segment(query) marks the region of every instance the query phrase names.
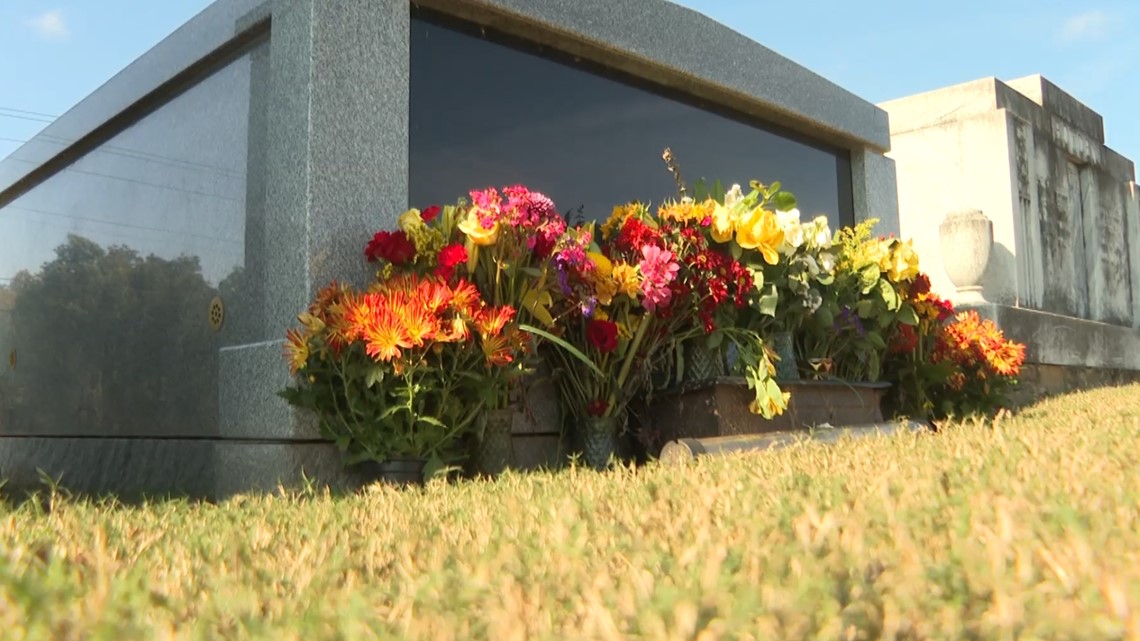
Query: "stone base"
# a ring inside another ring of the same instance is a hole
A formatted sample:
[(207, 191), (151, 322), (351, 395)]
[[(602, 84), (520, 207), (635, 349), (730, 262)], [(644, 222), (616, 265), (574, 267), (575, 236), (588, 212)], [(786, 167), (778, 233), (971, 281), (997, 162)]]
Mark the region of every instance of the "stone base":
[(959, 306), (959, 311), (974, 310), (983, 318), (993, 320), (1008, 338), (1026, 345), (1026, 361), (1019, 378), (1019, 384), (1010, 401), (1014, 407), (1023, 407), (1046, 397), (1077, 391), (1140, 382), (1140, 330), (1040, 311), (994, 304)]
[(1080, 368), (1140, 371), (1140, 330), (1132, 328), (1028, 309), (994, 304), (975, 306), (959, 306), (958, 311), (975, 310), (982, 318), (992, 320), (1005, 334), (1007, 338), (1027, 345), (1026, 362), (1045, 365), (1057, 365)]
[(30, 491), (47, 490), (40, 472), (58, 482), (59, 487), (78, 495), (97, 496), (115, 496), (128, 502), (146, 498), (181, 497), (210, 500), (223, 500), (239, 493), (276, 491), (279, 487), (300, 488), (306, 478), (335, 491), (350, 491), (361, 486), (360, 480), (344, 465), (341, 453), (332, 444), (313, 442), (271, 442), (214, 440), (39, 437), (0, 437), (0, 480), (6, 480), (5, 493), (16, 495)]
[(1028, 363), (1023, 366), (1019, 380), (1019, 385), (1011, 397), (1011, 405), (1015, 407), (1024, 407), (1046, 398), (1071, 392), (1126, 385), (1140, 382), (1140, 371)]

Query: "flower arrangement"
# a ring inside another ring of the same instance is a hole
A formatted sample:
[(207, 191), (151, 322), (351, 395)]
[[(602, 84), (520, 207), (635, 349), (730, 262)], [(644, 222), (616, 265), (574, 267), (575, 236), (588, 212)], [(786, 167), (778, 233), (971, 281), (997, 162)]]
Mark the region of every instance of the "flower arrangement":
[[(554, 322), (549, 310), (554, 283), (550, 270), (550, 256), (567, 229), (550, 198), (516, 184), (502, 189), (489, 188), (469, 192), (470, 200), (460, 199), (455, 205), (429, 207), (423, 210), (410, 209), (399, 217), (399, 230), (377, 232), (366, 251), (367, 259), (380, 264), (378, 279), (404, 272), (431, 274), (448, 282), (465, 279), (473, 283), (483, 299), (493, 306), (509, 306), (517, 311), (516, 326), (534, 321), (549, 328)], [(511, 366), (498, 368), (483, 379), (484, 402), (489, 409), (505, 409), (511, 401), (512, 385), (521, 375), (531, 371), (532, 357), (537, 353), (534, 344), (512, 354)], [(527, 345), (525, 341), (517, 341), (520, 346)]]
[(323, 433), (349, 455), (349, 464), (364, 460), (423, 459), (435, 470), (461, 456), (450, 448), (484, 409), (477, 391), (484, 377), (494, 377), (498, 369), (510, 367), (517, 352), (525, 349), (522, 333), (512, 324), (516, 311), (510, 306), (489, 306), (472, 284), (464, 279), (451, 284), (437, 276), (408, 273), (380, 280), (363, 293), (339, 282), (322, 289), (307, 311), (299, 315), (300, 327), (287, 331), (287, 354), (296, 382), (281, 394), (290, 403), (316, 413)]
[(852, 228), (841, 229), (835, 236), (836, 265), (830, 282), (820, 281), (823, 301), (815, 312), (805, 318), (798, 340), (806, 367), (812, 376), (850, 381), (876, 381), (881, 378), (888, 340), (898, 324), (914, 326), (918, 321), (913, 306), (908, 302), (905, 293), (918, 274), (918, 258), (911, 243), (892, 238), (874, 238), (871, 231), (878, 220), (870, 219)]
[(898, 324), (891, 339), (886, 376), (893, 384), (892, 401), (900, 413), (923, 418), (990, 414), (1008, 402), (1008, 394), (1014, 388), (1025, 357), (1025, 346), (1008, 340), (992, 321), (981, 319), (976, 311), (955, 312), (953, 305), (930, 291), (930, 283), (925, 274), (919, 274), (907, 287), (906, 296), (919, 321), (915, 325)]

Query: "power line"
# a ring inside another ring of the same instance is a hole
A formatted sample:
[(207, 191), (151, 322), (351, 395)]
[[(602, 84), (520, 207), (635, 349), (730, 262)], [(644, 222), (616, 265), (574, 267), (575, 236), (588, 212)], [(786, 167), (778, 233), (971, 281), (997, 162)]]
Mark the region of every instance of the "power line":
[[(139, 160), (144, 160), (175, 167), (231, 178), (244, 178), (245, 174), (217, 166), (201, 163), (110, 145), (100, 145), (87, 153), (101, 153)], [(35, 141), (62, 146), (66, 146), (74, 142), (58, 137), (45, 134), (40, 134), (31, 139), (22, 139), (6, 137), (0, 137), (0, 141), (10, 142), (22, 144)], [(38, 165), (40, 162), (11, 157), (10, 161)]]
[(243, 241), (187, 232), (177, 231), (170, 229), (99, 219), (61, 213), (14, 205), (5, 206), (5, 211), (12, 209), (19, 210), (31, 213), (70, 219), (107, 225), (169, 234), (181, 237), (189, 237), (237, 245), (245, 245)]
[(15, 119), (37, 122), (48, 123), (54, 122), (54, 119), (50, 119), (30, 116), (10, 113), (0, 113), (0, 117), (5, 117)]
[(39, 112), (7, 107), (0, 107), (0, 111), (5, 111), (23, 114), (55, 119), (60, 116)]

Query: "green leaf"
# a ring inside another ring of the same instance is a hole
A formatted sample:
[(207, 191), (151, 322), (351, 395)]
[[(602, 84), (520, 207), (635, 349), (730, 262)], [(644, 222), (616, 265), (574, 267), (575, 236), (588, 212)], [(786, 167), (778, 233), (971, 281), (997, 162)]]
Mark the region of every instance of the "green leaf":
[(753, 280), (753, 284), (756, 290), (763, 290), (765, 283), (765, 277), (764, 273), (762, 269), (749, 268), (752, 273)]
[(814, 316), (818, 324), (819, 325), (826, 328), (830, 328), (834, 323), (834, 315), (828, 305), (823, 305), (815, 312)]
[(708, 336), (706, 344), (710, 349), (718, 349), (724, 342), (724, 334), (721, 332), (715, 331)]
[(371, 389), (383, 381), (385, 377), (385, 368), (380, 365), (375, 365), (370, 367), (365, 380), (365, 384), (368, 389)]
[(890, 282), (884, 279), (879, 281), (879, 288), (884, 302), (886, 303), (887, 309), (892, 311), (897, 310), (901, 303), (901, 301), (895, 288)]
[(863, 299), (857, 303), (855, 308), (859, 317), (864, 319), (869, 318), (874, 314), (874, 301), (867, 299)]
[[(712, 199), (719, 203), (723, 204), (726, 192), (722, 183), (719, 179), (714, 182), (711, 193), (709, 195)], [(699, 203), (702, 199), (698, 199)]]
[[(532, 326), (524, 324), (520, 324), (519, 329), (526, 332), (534, 334), (547, 340), (562, 348), (584, 364), (596, 374), (601, 379), (605, 379), (605, 374), (586, 356), (582, 352), (572, 345), (559, 337)], [(646, 318), (641, 321), (646, 323)]]
[(916, 326), (920, 323), (913, 305), (905, 304), (900, 308), (897, 319), (900, 323), (912, 326)]
[(438, 419), (432, 416), (426, 415), (416, 417), (418, 421), (437, 427), (444, 428), (448, 427)]
[(886, 344), (882, 336), (876, 332), (868, 332), (866, 335), (866, 339), (871, 345), (877, 349), (886, 349)]
[(879, 281), (881, 276), (881, 272), (878, 265), (868, 265), (861, 270), (859, 277), (863, 293), (868, 293)]
[[(789, 192), (781, 191), (774, 195), (772, 201), (774, 206), (777, 211), (789, 211), (796, 208), (797, 204), (797, 200), (794, 195)], [(775, 183), (772, 188), (778, 188), (779, 183)]]
[(776, 314), (779, 298), (774, 286), (770, 288), (769, 292), (761, 296), (759, 301), (758, 310), (762, 314), (774, 317)]
[(692, 196), (697, 203), (701, 202), (705, 200), (709, 197), (709, 191), (707, 187), (705, 179), (702, 178), (694, 182), (692, 189)]
[(739, 260), (743, 254), (743, 248), (734, 240), (730, 240), (730, 251), (731, 255), (735, 260)]

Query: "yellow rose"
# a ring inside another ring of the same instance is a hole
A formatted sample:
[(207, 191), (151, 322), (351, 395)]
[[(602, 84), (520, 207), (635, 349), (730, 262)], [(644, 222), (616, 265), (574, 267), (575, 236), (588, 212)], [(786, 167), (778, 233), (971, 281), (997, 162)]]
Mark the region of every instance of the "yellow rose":
[(594, 252), (588, 252), (588, 257), (595, 266), (595, 278), (600, 280), (609, 277), (613, 271), (613, 264), (607, 257), (600, 253)]
[(458, 223), (458, 227), (471, 241), (475, 246), (486, 246), (495, 244), (498, 238), (499, 226), (498, 221), (494, 222), (490, 229), (484, 228), (481, 218), (479, 208), (472, 208), (462, 220)]
[(732, 238), (735, 231), (735, 217), (730, 209), (722, 205), (717, 205), (713, 211), (710, 232), (714, 241), (718, 243), (726, 243)]
[(738, 244), (745, 249), (754, 249), (760, 252), (765, 262), (771, 265), (775, 265), (779, 259), (778, 251), (784, 241), (784, 234), (779, 225), (775, 215), (760, 208), (756, 208), (744, 217), (737, 226), (736, 235)]

